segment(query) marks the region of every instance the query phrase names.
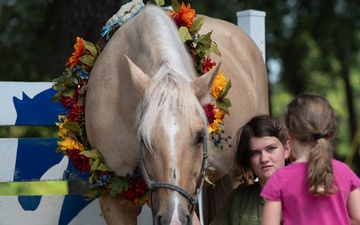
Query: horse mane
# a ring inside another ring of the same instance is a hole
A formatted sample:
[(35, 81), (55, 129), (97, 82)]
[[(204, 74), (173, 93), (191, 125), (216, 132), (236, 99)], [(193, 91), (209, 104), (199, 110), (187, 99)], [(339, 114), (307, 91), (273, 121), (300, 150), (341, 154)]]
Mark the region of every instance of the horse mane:
[(151, 40), (157, 40), (151, 43), (158, 52), (161, 62), (160, 68), (151, 81), (146, 90), (141, 103), (138, 108), (137, 113), (137, 121), (138, 135), (143, 138), (144, 143), (149, 150), (153, 152), (150, 135), (153, 131), (154, 127), (158, 125), (166, 126), (173, 113), (176, 112), (182, 115), (187, 126), (191, 125), (192, 117), (199, 115), (207, 128), (207, 119), (203, 109), (195, 95), (191, 84), (196, 77), (196, 75), (190, 55), (180, 39), (177, 28), (174, 23), (164, 11), (162, 8), (147, 6), (144, 13), (144, 20), (148, 22), (144, 26), (145, 32)]
[(177, 27), (175, 23), (167, 14), (164, 9), (151, 4), (147, 4), (144, 10), (143, 15), (142, 21), (143, 35), (146, 35), (146, 39), (149, 40), (147, 44), (152, 45), (152, 53), (160, 58), (161, 64), (168, 63), (172, 69), (182, 76), (189, 82), (193, 81), (196, 77), (196, 72), (194, 68), (192, 59), (189, 52), (180, 38)]

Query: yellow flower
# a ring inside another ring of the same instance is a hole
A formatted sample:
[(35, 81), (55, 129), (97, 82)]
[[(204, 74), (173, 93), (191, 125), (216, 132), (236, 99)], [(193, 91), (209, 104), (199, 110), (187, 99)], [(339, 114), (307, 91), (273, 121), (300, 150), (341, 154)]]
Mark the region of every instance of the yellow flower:
[(58, 136), (62, 138), (63, 138), (67, 136), (69, 131), (68, 129), (64, 128), (64, 124), (65, 124), (70, 121), (64, 116), (59, 116), (59, 120), (64, 122), (57, 123), (55, 124), (59, 127)]
[(217, 74), (214, 80), (211, 91), (211, 95), (216, 99), (217, 99), (219, 94), (225, 87), (228, 81), (229, 80), (225, 77), (223, 72), (221, 72)]
[(58, 141), (58, 145), (60, 146), (61, 150), (65, 151), (66, 150), (79, 149), (77, 150), (83, 151), (84, 149), (83, 145), (80, 143), (76, 141), (70, 137), (65, 138), (63, 141)]

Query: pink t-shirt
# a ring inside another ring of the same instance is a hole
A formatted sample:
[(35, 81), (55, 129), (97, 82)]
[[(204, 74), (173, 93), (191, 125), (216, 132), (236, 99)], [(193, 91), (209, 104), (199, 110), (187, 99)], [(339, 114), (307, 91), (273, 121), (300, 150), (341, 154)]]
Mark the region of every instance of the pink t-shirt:
[(319, 196), (317, 197), (310, 194), (308, 186), (306, 182), (308, 164), (301, 162), (294, 162), (285, 167), (276, 170), (266, 183), (261, 193), (262, 197), (275, 201), (282, 201), (283, 221), (284, 225), (290, 224), (305, 225), (319, 225), (323, 224), (330, 225), (348, 225), (350, 222), (346, 205), (348, 198), (350, 192), (360, 187), (360, 180), (350, 168), (345, 164), (336, 160), (332, 160), (335, 184), (338, 188), (338, 192), (336, 194), (325, 196)]

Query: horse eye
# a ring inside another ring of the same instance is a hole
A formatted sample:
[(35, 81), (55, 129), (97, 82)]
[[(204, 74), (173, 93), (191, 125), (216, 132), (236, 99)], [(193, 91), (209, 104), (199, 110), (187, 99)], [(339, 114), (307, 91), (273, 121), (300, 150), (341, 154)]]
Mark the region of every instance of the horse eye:
[(197, 132), (195, 139), (195, 144), (199, 144), (203, 143), (205, 137), (205, 133), (202, 131), (198, 131), (200, 132)]

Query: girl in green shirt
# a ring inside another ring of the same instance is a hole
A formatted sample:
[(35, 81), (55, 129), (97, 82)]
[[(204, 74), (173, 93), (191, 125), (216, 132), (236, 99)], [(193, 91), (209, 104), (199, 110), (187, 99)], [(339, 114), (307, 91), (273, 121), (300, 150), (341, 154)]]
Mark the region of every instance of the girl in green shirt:
[(264, 203), (264, 199), (259, 196), (264, 185), (273, 172), (278, 168), (285, 166), (286, 161), (289, 161), (291, 151), (285, 129), (278, 120), (268, 115), (261, 115), (253, 118), (241, 128), (237, 131), (236, 166), (233, 178), (239, 181), (240, 185), (232, 192), (219, 212), (210, 225), (260, 225)]

